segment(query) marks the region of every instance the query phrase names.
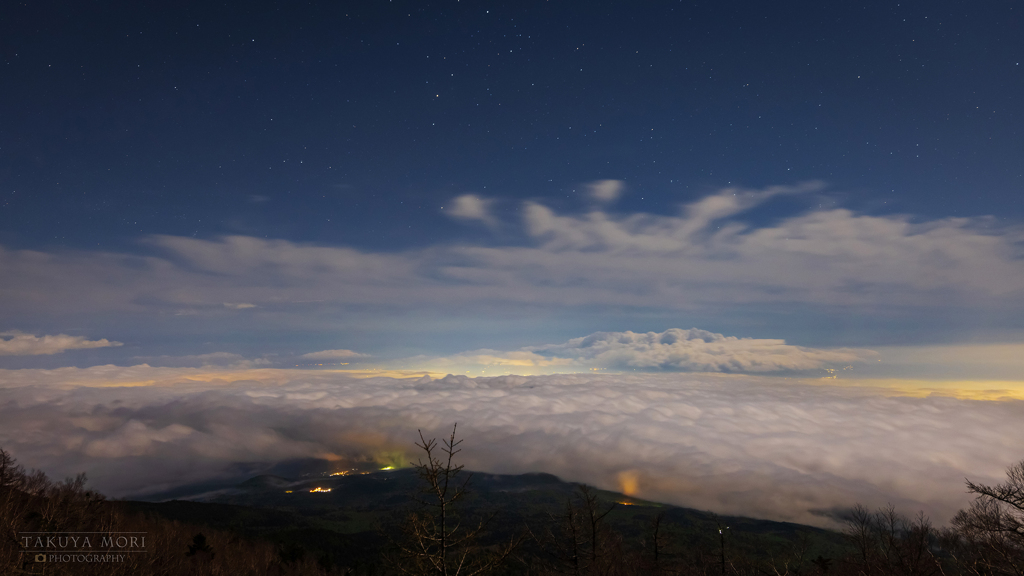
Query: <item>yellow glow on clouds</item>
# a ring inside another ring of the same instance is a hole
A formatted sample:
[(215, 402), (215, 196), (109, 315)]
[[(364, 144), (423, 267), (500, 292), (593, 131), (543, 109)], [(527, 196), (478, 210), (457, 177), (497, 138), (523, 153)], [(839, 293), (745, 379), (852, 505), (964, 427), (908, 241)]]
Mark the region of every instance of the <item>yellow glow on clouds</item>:
[(229, 367), (216, 367), (208, 366), (200, 368), (178, 367), (154, 367), (143, 364), (128, 367), (111, 365), (97, 366), (83, 369), (71, 367), (48, 369), (0, 370), (0, 388), (10, 388), (33, 385), (43, 385), (63, 388), (86, 387), (122, 387), (163, 386), (186, 387), (192, 384), (217, 384), (226, 385), (238, 382), (250, 381), (265, 384), (283, 384), (304, 373), (319, 377), (333, 373), (355, 378), (370, 378), (374, 377), (405, 378), (428, 376), (435, 378), (442, 378), (446, 373), (418, 370), (366, 369), (336, 370), (289, 368), (234, 369)]
[[(429, 370), (375, 368), (359, 369), (322, 369), (288, 368), (233, 369), (229, 367), (210, 367), (196, 368), (104, 365), (81, 369), (77, 368), (0, 370), (0, 388), (41, 385), (64, 388), (85, 387), (116, 387), (171, 386), (179, 388), (195, 385), (228, 385), (239, 382), (251, 382), (266, 385), (281, 385), (306, 375), (320, 380), (332, 374), (352, 378), (388, 378), (403, 379), (428, 377), (435, 380), (451, 373), (478, 376), (484, 371), (486, 376), (576, 374), (594, 372), (569, 359), (546, 359), (542, 362), (533, 362), (529, 359), (511, 359), (478, 355), (467, 357), (471, 363), (457, 363), (453, 361), (431, 362)], [(880, 395), (891, 396), (926, 397), (932, 395), (975, 400), (1024, 400), (1024, 380), (990, 380), (898, 378), (884, 377), (871, 378), (854, 376), (854, 372), (838, 372), (835, 377), (809, 378), (784, 378), (793, 382), (807, 385), (874, 390)], [(745, 378), (748, 376), (717, 373), (698, 373), (702, 378), (715, 379)], [(628, 374), (630, 371), (609, 371), (602, 369), (602, 374)]]
[(948, 381), (883, 378), (871, 379), (852, 379), (836, 381), (834, 385), (843, 386), (875, 388), (886, 395), (915, 397), (942, 396), (963, 399), (998, 401), (1003, 400), (1024, 400), (1024, 381), (976, 381), (954, 380)]
[[(858, 371), (840, 371), (835, 379), (708, 373), (594, 373), (583, 368), (568, 374), (472, 378), (406, 369), (320, 370), (296, 369), (164, 368), (143, 365), (1, 371), (0, 442), (25, 464), (60, 476), (84, 471), (110, 496), (130, 495), (217, 477), (239, 462), (270, 462), (303, 457), (323, 458), (341, 464), (360, 458), (398, 467), (413, 459), (417, 428), (441, 436), (457, 421), (466, 441), (463, 459), (468, 468), (499, 473), (547, 472), (642, 498), (732, 513), (828, 525), (825, 511), (861, 502), (873, 507), (891, 502), (911, 512), (921, 509), (941, 524), (967, 502), (962, 478), (988, 483), (999, 480), (1005, 467), (1024, 457), (1024, 382), (1010, 379), (931, 379), (850, 377)], [(536, 367), (554, 371), (562, 366)]]

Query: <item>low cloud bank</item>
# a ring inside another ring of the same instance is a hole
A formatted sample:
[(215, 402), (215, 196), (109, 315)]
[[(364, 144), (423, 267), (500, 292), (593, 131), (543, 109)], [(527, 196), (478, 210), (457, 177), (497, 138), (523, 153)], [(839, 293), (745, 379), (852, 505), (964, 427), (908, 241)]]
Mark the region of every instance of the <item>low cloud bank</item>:
[(369, 357), (369, 355), (345, 349), (337, 349), (333, 350), (325, 350), (303, 354), (298, 358), (309, 359), (324, 359), (328, 360), (339, 359), (356, 359)]
[[(969, 500), (963, 486), (964, 477), (983, 482), (999, 481), (1006, 467), (1024, 457), (1024, 401), (979, 402), (945, 397), (892, 397), (877, 389), (837, 386), (776, 377), (702, 374), (577, 375), (419, 378), (353, 378), (337, 371), (261, 370), (199, 374), (195, 369), (97, 367), (86, 369), (4, 371), (0, 377), (4, 400), (0, 407), (0, 442), (24, 463), (60, 476), (86, 470), (98, 488), (113, 496), (135, 495), (227, 475), (233, 469), (260, 470), (259, 464), (306, 456), (340, 460), (404, 451), (415, 458), (416, 429), (441, 435), (456, 421), (465, 440), (464, 463), (471, 469), (505, 473), (543, 471), (610, 489), (630, 490), (639, 496), (714, 511), (821, 524), (830, 522), (823, 513), (860, 502), (872, 507), (890, 502), (909, 512), (923, 510), (941, 524)], [(67, 382), (137, 382), (149, 374), (158, 385), (131, 387), (67, 387)]]
[(122, 343), (105, 339), (91, 340), (81, 336), (72, 336), (64, 334), (37, 336), (16, 331), (0, 332), (0, 356), (51, 355), (74, 349), (87, 349), (122, 346)]
[(532, 347), (527, 350), (548, 356), (568, 357), (610, 368), (645, 368), (709, 372), (762, 372), (824, 368), (830, 365), (857, 362), (872, 358), (877, 355), (870, 350), (850, 349), (823, 350), (790, 345), (779, 339), (737, 338), (694, 328), (689, 330), (670, 329), (660, 333), (600, 332), (559, 345)]
[(695, 328), (685, 329), (672, 328), (661, 332), (598, 332), (560, 344), (526, 347), (513, 351), (483, 349), (437, 358), (420, 356), (399, 361), (395, 365), (476, 374), (480, 372), (507, 372), (537, 374), (585, 370), (721, 372), (734, 373), (755, 373), (839, 368), (852, 364), (876, 359), (878, 354), (872, 350), (848, 348), (832, 349), (818, 349), (787, 344), (781, 339), (738, 338)]
[(264, 358), (249, 359), (239, 354), (226, 352), (215, 352), (203, 354), (178, 356), (163, 355), (159, 356), (136, 356), (132, 360), (143, 361), (148, 365), (164, 367), (224, 367), (234, 369), (244, 369), (268, 366), (272, 363)]

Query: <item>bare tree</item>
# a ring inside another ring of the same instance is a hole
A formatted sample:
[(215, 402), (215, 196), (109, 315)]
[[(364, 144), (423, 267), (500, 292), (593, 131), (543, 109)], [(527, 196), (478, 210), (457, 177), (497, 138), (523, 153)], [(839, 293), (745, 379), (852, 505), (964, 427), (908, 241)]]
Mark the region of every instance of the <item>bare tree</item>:
[(403, 574), (441, 576), (477, 576), (490, 572), (502, 564), (520, 544), (524, 536), (513, 536), (507, 544), (486, 549), (477, 543), (493, 516), (485, 517), (470, 527), (463, 527), (457, 508), (459, 503), (467, 494), (471, 473), (460, 479), (464, 466), (455, 464), (455, 457), (463, 440), (456, 440), (456, 424), (448, 438), (439, 445), (435, 439), (426, 439), (420, 430), (420, 441), (415, 445), (425, 453), (425, 459), (419, 459), (416, 467), (424, 485), (421, 496), (416, 499), (422, 507), (420, 511), (410, 514), (403, 526), (405, 540), (399, 543), (399, 558), (392, 562), (393, 567)]
[(23, 467), (18, 465), (14, 457), (4, 449), (0, 448), (0, 490), (12, 488), (20, 488), (25, 478), (25, 473)]
[(605, 519), (616, 506), (615, 502), (603, 508), (597, 493), (587, 485), (578, 485), (574, 494), (567, 499), (563, 513), (552, 517), (552, 525), (544, 536), (543, 544), (548, 556), (548, 572), (573, 576), (593, 576), (619, 574), (624, 570), (626, 558), (622, 546), (622, 538), (605, 523)]
[(824, 573), (829, 569), (831, 560), (820, 556), (808, 562), (806, 557), (810, 547), (810, 540), (806, 532), (800, 532), (790, 549), (779, 555), (769, 552), (767, 561), (763, 561), (756, 569), (758, 573), (773, 576), (785, 576), (805, 574), (811, 566), (816, 567), (819, 572)]
[(943, 573), (940, 560), (936, 553), (940, 535), (922, 513), (912, 519), (900, 513), (891, 505), (872, 513), (860, 505), (856, 505), (847, 517), (844, 533), (856, 550), (854, 556), (846, 559), (846, 565), (857, 574), (867, 575), (880, 574), (905, 576), (936, 576)]
[(666, 555), (669, 540), (664, 520), (665, 512), (659, 512), (650, 522), (643, 544), (645, 555), (642, 559), (641, 566), (647, 573), (654, 575), (661, 574), (669, 570)]
[(1007, 469), (1007, 482), (992, 486), (966, 481), (969, 491), (978, 495), (967, 510), (961, 510), (951, 522), (956, 533), (949, 536), (949, 545), (961, 567), (973, 572), (997, 575), (1008, 574), (1024, 576), (1024, 460)]

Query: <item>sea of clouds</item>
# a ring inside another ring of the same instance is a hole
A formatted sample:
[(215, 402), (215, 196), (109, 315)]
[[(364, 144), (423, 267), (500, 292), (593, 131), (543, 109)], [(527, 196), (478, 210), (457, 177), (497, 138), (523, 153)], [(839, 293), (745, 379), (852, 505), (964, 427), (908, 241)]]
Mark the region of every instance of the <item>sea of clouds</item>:
[(901, 397), (882, 389), (840, 385), (843, 381), (805, 380), (768, 376), (681, 373), (419, 378), (355, 378), (342, 372), (265, 369), (249, 370), (104, 366), (82, 369), (0, 371), (0, 444), (25, 464), (59, 477), (86, 470), (95, 487), (111, 496), (134, 496), (267, 468), (273, 462), (308, 457), (345, 461), (399, 452), (415, 461), (417, 430), (441, 436), (456, 422), (466, 450), (459, 456), (469, 469), (500, 473), (544, 472), (610, 489), (633, 491), (637, 496), (717, 512), (828, 525), (832, 514), (859, 502), (872, 507), (892, 503), (909, 514), (921, 510), (942, 524), (971, 500), (963, 481), (999, 482), (1006, 467), (1024, 458), (1024, 401), (981, 401), (942, 397)]

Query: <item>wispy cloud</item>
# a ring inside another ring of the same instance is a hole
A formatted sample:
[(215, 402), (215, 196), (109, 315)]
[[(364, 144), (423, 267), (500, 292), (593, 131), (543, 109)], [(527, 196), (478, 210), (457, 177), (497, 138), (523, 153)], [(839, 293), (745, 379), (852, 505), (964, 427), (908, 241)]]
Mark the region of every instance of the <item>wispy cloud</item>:
[(840, 368), (846, 365), (877, 360), (878, 353), (864, 349), (819, 349), (785, 344), (785, 340), (744, 338), (724, 335), (694, 328), (687, 330), (675, 328), (658, 333), (600, 332), (559, 344), (526, 347), (516, 351), (477, 350), (436, 358), (421, 356), (400, 361), (397, 365), (475, 374), (482, 372), (499, 373), (538, 374), (599, 369), (617, 371), (631, 370), (752, 373)]
[(214, 352), (205, 354), (174, 356), (167, 355), (153, 356), (136, 356), (132, 360), (145, 362), (150, 365), (168, 367), (228, 367), (234, 369), (241, 369), (254, 368), (271, 365), (270, 361), (265, 358), (246, 358), (240, 354), (227, 352)]
[(477, 220), (492, 226), (497, 224), (497, 220), (490, 213), (489, 206), (492, 201), (473, 194), (467, 194), (456, 197), (452, 201), (453, 205), (445, 211), (448, 216), (465, 220)]
[[(526, 241), (507, 245), (443, 245), (384, 253), (232, 235), (212, 240), (156, 235), (145, 240), (156, 252), (148, 256), (95, 252), (44, 252), (1, 250), (0, 313), (62, 314), (68, 312), (106, 313), (113, 310), (158, 312), (197, 311), (197, 316), (227, 312), (224, 307), (255, 306), (252, 313), (310, 313), (315, 307), (372, 305), (445, 309), (500, 303), (550, 307), (623, 306), (673, 310), (769, 303), (806, 309), (806, 305), (851, 310), (900, 309), (904, 312), (986, 308), (1015, 313), (1024, 312), (1024, 262), (1018, 257), (1022, 230), (984, 218), (950, 218), (920, 222), (908, 216), (859, 214), (846, 209), (808, 210), (760, 227), (742, 222), (742, 214), (777, 196), (812, 193), (821, 186), (814, 184), (758, 190), (726, 189), (681, 207), (678, 215), (622, 214), (598, 210), (582, 214), (561, 214), (535, 201), (523, 204), (521, 228)], [(490, 218), (484, 198), (463, 196), (455, 212), (467, 218)], [(520, 223), (502, 222), (509, 229)]]
[(489, 349), (479, 349), (438, 357), (433, 357), (422, 355), (396, 360), (389, 364), (398, 368), (409, 369), (417, 368), (434, 372), (444, 372), (480, 374), (546, 374), (564, 372), (576, 372), (584, 369), (576, 359), (546, 356), (527, 350), (505, 351)]
[(333, 350), (325, 350), (303, 354), (298, 358), (309, 359), (322, 359), (326, 360), (339, 359), (350, 359), (367, 358), (369, 355), (345, 349), (337, 349)]
[(105, 339), (91, 340), (81, 336), (70, 336), (65, 334), (37, 336), (16, 331), (0, 332), (0, 354), (9, 356), (50, 355), (64, 352), (68, 350), (101, 348), (122, 346), (122, 343)]
[(646, 368), (673, 370), (715, 372), (759, 372), (809, 370), (873, 359), (877, 354), (870, 350), (852, 349), (823, 350), (785, 344), (785, 340), (771, 339), (737, 338), (694, 328), (689, 330), (670, 329), (660, 333), (602, 332), (571, 340), (563, 344), (528, 348), (532, 351), (548, 356), (569, 357), (579, 361), (613, 369)]
[[(544, 471), (611, 489), (634, 489), (639, 496), (716, 511), (823, 524), (829, 521), (815, 512), (862, 502), (872, 507), (890, 502), (907, 511), (923, 510), (941, 524), (968, 501), (962, 478), (985, 482), (999, 481), (1006, 466), (1020, 459), (1024, 402), (960, 400), (952, 397), (896, 397), (889, 390), (751, 375), (643, 374), (417, 378), (352, 378), (339, 371), (272, 370), (206, 371), (186, 368), (98, 367), (86, 369), (0, 371), (5, 401), (0, 407), (0, 443), (28, 466), (40, 467), (58, 476), (85, 470), (101, 489), (116, 497), (222, 476), (239, 463), (266, 463), (298, 457), (353, 458), (398, 450), (411, 455), (417, 427), (429, 434), (443, 433), (456, 420), (466, 439), (463, 461), (471, 469), (510, 473)], [(154, 384), (140, 387), (69, 387), (68, 383), (136, 384), (146, 379)]]
[(618, 199), (624, 188), (624, 182), (620, 180), (608, 179), (591, 182), (588, 184), (589, 194), (592, 199), (599, 202), (612, 202)]

